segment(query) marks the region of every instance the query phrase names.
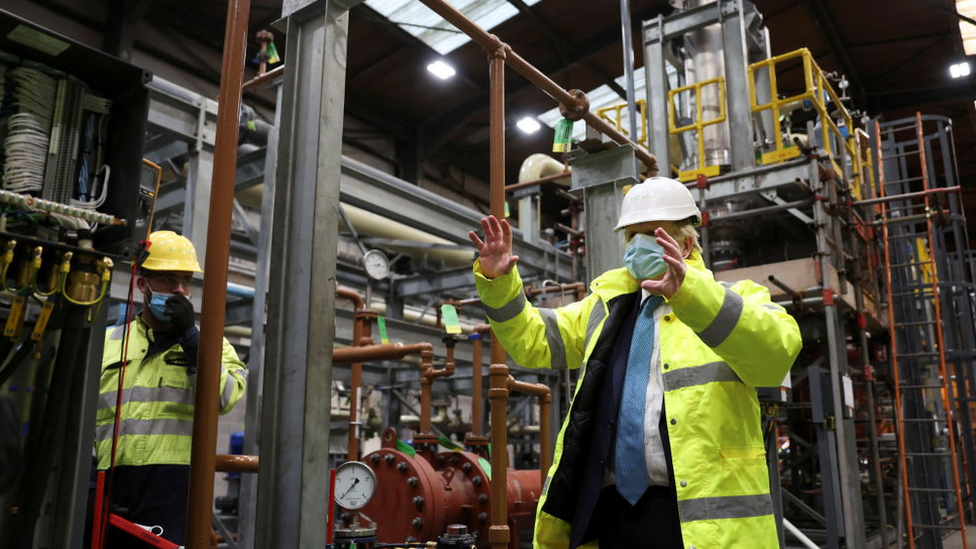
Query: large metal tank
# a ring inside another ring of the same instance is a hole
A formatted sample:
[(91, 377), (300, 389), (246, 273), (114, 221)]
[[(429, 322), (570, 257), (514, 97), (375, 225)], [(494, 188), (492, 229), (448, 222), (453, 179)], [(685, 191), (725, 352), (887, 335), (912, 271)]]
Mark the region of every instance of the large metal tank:
[[(381, 449), (366, 455), (363, 460), (374, 470), (377, 478), (376, 496), (360, 511), (377, 523), (377, 539), (381, 544), (411, 541), (434, 541), (452, 524), (465, 524), (470, 532), (478, 533), (478, 547), (488, 547), (487, 538), (488, 527), (491, 523), (491, 484), (489, 463), (472, 452), (446, 452), (438, 454), (421, 451), (413, 453), (403, 444), (399, 445), (395, 429), (386, 429)], [(509, 524), (512, 531), (511, 549), (517, 549), (519, 541), (518, 531), (531, 527), (541, 490), (540, 470), (519, 470), (509, 469), (507, 483)]]
[[(692, 54), (692, 65), (687, 72), (687, 83), (701, 82), (725, 76), (725, 67), (722, 25), (714, 24), (688, 34), (686, 38), (686, 46)], [(725, 122), (704, 127), (705, 165), (727, 165), (731, 163), (730, 134), (727, 119)], [(701, 88), (702, 121), (718, 118), (721, 110), (718, 86), (711, 85)], [(692, 0), (687, 3), (689, 9), (712, 3), (717, 0)]]

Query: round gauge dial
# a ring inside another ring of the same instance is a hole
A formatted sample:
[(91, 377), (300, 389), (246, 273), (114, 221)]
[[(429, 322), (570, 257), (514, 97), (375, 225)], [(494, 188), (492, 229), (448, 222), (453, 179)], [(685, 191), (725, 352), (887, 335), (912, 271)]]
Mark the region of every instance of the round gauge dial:
[(376, 476), (372, 469), (364, 463), (355, 461), (344, 462), (336, 471), (335, 484), (335, 502), (343, 508), (354, 510), (364, 507), (374, 495), (376, 488)]
[(381, 280), (387, 278), (390, 273), (390, 262), (386, 255), (378, 249), (374, 249), (367, 252), (363, 257), (363, 262), (365, 270), (368, 276), (375, 280)]

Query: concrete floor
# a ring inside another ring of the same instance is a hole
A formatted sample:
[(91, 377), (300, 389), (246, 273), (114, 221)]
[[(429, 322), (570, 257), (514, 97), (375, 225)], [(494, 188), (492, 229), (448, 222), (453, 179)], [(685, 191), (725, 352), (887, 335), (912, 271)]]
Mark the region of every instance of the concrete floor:
[[(956, 532), (943, 540), (943, 549), (963, 549), (962, 532)], [(976, 547), (976, 526), (971, 525), (967, 525), (967, 542), (970, 547)]]

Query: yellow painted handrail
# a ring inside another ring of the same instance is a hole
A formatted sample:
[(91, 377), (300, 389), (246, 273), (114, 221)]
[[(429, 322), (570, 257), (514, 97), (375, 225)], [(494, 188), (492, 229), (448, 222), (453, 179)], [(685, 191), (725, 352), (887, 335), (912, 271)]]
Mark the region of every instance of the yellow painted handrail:
[[(710, 176), (718, 175), (721, 167), (717, 165), (706, 166), (705, 162), (704, 127), (721, 123), (726, 120), (726, 102), (724, 77), (715, 78), (668, 90), (669, 134), (674, 135), (695, 130), (697, 138), (697, 163), (694, 169), (679, 173), (679, 181), (689, 181), (695, 179), (699, 174)], [(695, 118), (691, 123), (680, 127), (676, 127), (676, 117), (675, 96), (688, 91), (693, 91), (696, 110)], [(704, 120), (701, 97), (702, 88), (712, 85), (717, 86), (719, 94), (719, 114), (715, 118)]]

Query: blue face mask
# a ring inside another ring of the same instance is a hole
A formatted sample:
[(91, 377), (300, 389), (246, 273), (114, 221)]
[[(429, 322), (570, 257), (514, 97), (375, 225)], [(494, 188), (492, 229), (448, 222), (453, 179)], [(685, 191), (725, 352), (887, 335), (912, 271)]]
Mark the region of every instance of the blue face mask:
[(171, 297), (177, 295), (172, 293), (154, 292), (149, 287), (150, 297), (149, 308), (152, 314), (159, 320), (163, 322), (168, 322), (172, 319), (166, 313), (166, 301)]
[(657, 243), (654, 236), (643, 234), (636, 234), (628, 244), (623, 259), (623, 263), (634, 278), (638, 280), (651, 279), (666, 272), (668, 266), (664, 258), (665, 253), (664, 248)]

